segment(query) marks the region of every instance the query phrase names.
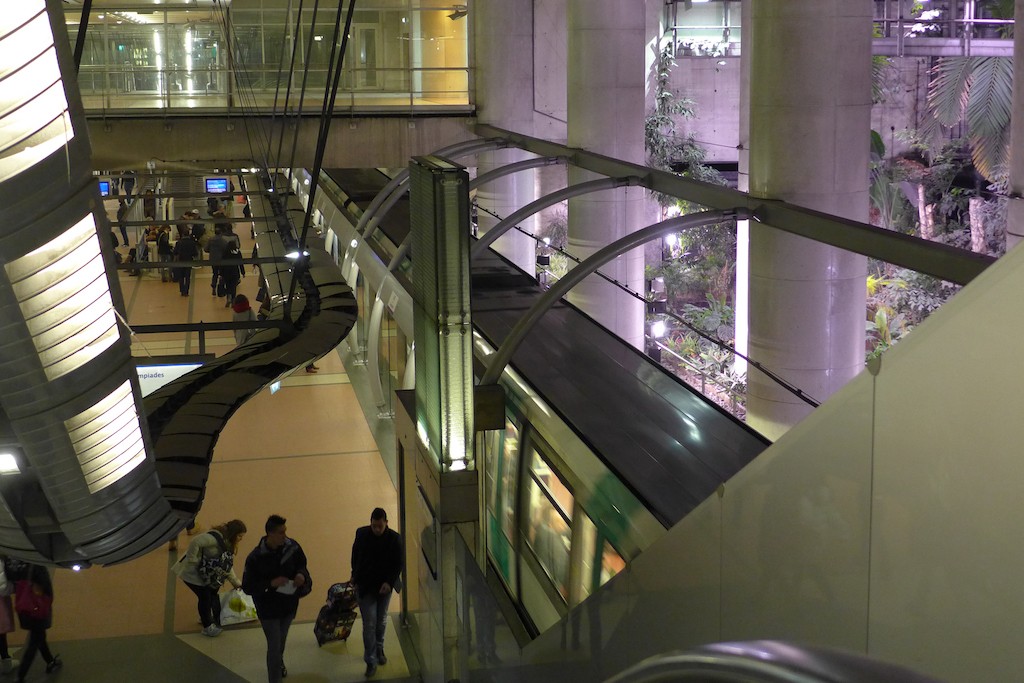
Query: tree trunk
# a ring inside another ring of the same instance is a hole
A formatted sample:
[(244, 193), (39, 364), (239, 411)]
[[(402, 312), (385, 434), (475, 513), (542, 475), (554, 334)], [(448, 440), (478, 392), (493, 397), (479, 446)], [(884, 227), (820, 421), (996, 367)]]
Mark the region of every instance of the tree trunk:
[(921, 237), (927, 240), (934, 240), (934, 229), (933, 206), (926, 204), (925, 197), (925, 189), (923, 184), (918, 184), (917, 188), (919, 220)]
[(971, 240), (971, 248), (974, 252), (983, 254), (986, 253), (985, 229), (983, 217), (983, 211), (985, 200), (979, 197), (971, 197), (969, 200), (969, 217)]

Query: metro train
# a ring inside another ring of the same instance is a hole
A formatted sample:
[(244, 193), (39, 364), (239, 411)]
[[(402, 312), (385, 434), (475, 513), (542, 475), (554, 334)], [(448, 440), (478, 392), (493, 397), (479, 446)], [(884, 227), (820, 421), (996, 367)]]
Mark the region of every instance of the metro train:
[[(479, 433), (476, 460), (483, 484), (480, 566), (489, 565), (521, 619), (526, 635), (534, 637), (553, 625), (607, 581), (768, 445), (767, 441), (572, 306), (564, 302), (547, 313), (500, 378), (506, 397), (504, 429)], [(408, 275), (411, 264), (401, 247), (409, 229), (407, 199), (398, 200), (367, 241), (355, 230), (362, 213), (395, 174), (378, 169), (332, 169), (322, 172), (311, 215), (328, 251), (340, 264), (360, 302), (359, 321), (347, 341), (355, 356), (366, 361), (371, 390), (381, 415), (390, 415), (393, 389), (412, 388), (412, 309)], [(491, 251), (471, 267), (475, 359), (485, 366), (507, 330), (543, 291), (533, 279)], [(303, 204), (308, 205), (309, 172), (300, 168), (292, 173), (292, 188)]]

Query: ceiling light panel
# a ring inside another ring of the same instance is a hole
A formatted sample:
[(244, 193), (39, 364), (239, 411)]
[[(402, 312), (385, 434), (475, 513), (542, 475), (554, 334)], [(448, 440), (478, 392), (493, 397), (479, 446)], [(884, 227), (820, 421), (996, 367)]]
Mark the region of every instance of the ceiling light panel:
[(6, 3), (0, 18), (0, 182), (28, 169), (64, 145), (75, 136), (62, 83), (52, 31), (43, 1), (28, 2)]
[(147, 459), (130, 382), (124, 382), (109, 395), (90, 408), (64, 422), (90, 492), (95, 493), (118, 481)]
[(115, 313), (106, 278), (93, 216), (89, 214), (74, 226), (47, 244), (4, 266), (47, 377), (51, 381), (84, 365), (115, 343), (119, 337)]

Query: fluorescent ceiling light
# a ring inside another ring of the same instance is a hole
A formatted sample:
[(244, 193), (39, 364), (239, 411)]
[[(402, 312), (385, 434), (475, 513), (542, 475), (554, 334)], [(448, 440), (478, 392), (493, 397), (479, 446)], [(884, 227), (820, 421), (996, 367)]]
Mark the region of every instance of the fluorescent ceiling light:
[(4, 266), (47, 377), (51, 381), (80, 367), (97, 356), (117, 341), (119, 334), (92, 213), (88, 215), (56, 239)]
[(130, 383), (126, 381), (111, 393), (93, 406), (64, 422), (90, 492), (94, 493), (118, 481), (147, 459), (135, 402)]
[(9, 452), (0, 452), (0, 475), (19, 473), (21, 470), (13, 453)]

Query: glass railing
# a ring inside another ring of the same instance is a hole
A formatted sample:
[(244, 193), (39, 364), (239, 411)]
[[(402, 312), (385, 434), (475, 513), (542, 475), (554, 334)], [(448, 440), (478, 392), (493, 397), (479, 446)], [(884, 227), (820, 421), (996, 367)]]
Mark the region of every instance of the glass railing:
[[(86, 111), (112, 113), (145, 109), (165, 111), (204, 109), (208, 110), (269, 111), (276, 105), (279, 112), (285, 106), (285, 88), (278, 87), (279, 73), (271, 69), (259, 69), (233, 73), (225, 68), (204, 70), (162, 69), (155, 67), (112, 68), (83, 66), (79, 75), (79, 86)], [(420, 68), (416, 69), (356, 69), (344, 72), (334, 111), (372, 112), (377, 111), (466, 111), (470, 109), (468, 68)], [(327, 73), (325, 69), (312, 69), (308, 75), (306, 95), (301, 98), (303, 112), (319, 112), (323, 102)], [(287, 101), (289, 113), (297, 111), (300, 103), (299, 92), (293, 91)], [(377, 83), (378, 88), (360, 87), (359, 83)]]
[[(78, 83), (88, 113), (145, 115), (147, 109), (162, 116), (199, 110), (252, 114), (283, 107), (289, 82), (288, 111), (297, 111), (303, 84), (302, 112), (319, 113), (332, 78), (328, 69), (335, 57), (332, 42), (335, 18), (342, 7), (314, 12), (304, 10), (301, 17), (283, 7), (267, 7), (253, 0), (208, 8), (140, 7), (137, 0), (124, 1), (135, 8), (116, 11), (93, 10), (85, 37)], [(418, 4), (407, 0), (360, 4), (349, 34), (335, 109), (363, 113), (405, 111), (471, 112), (468, 20), (462, 6), (448, 5), (441, 0)], [(70, 7), (65, 14), (71, 44), (77, 43), (82, 11)]]

